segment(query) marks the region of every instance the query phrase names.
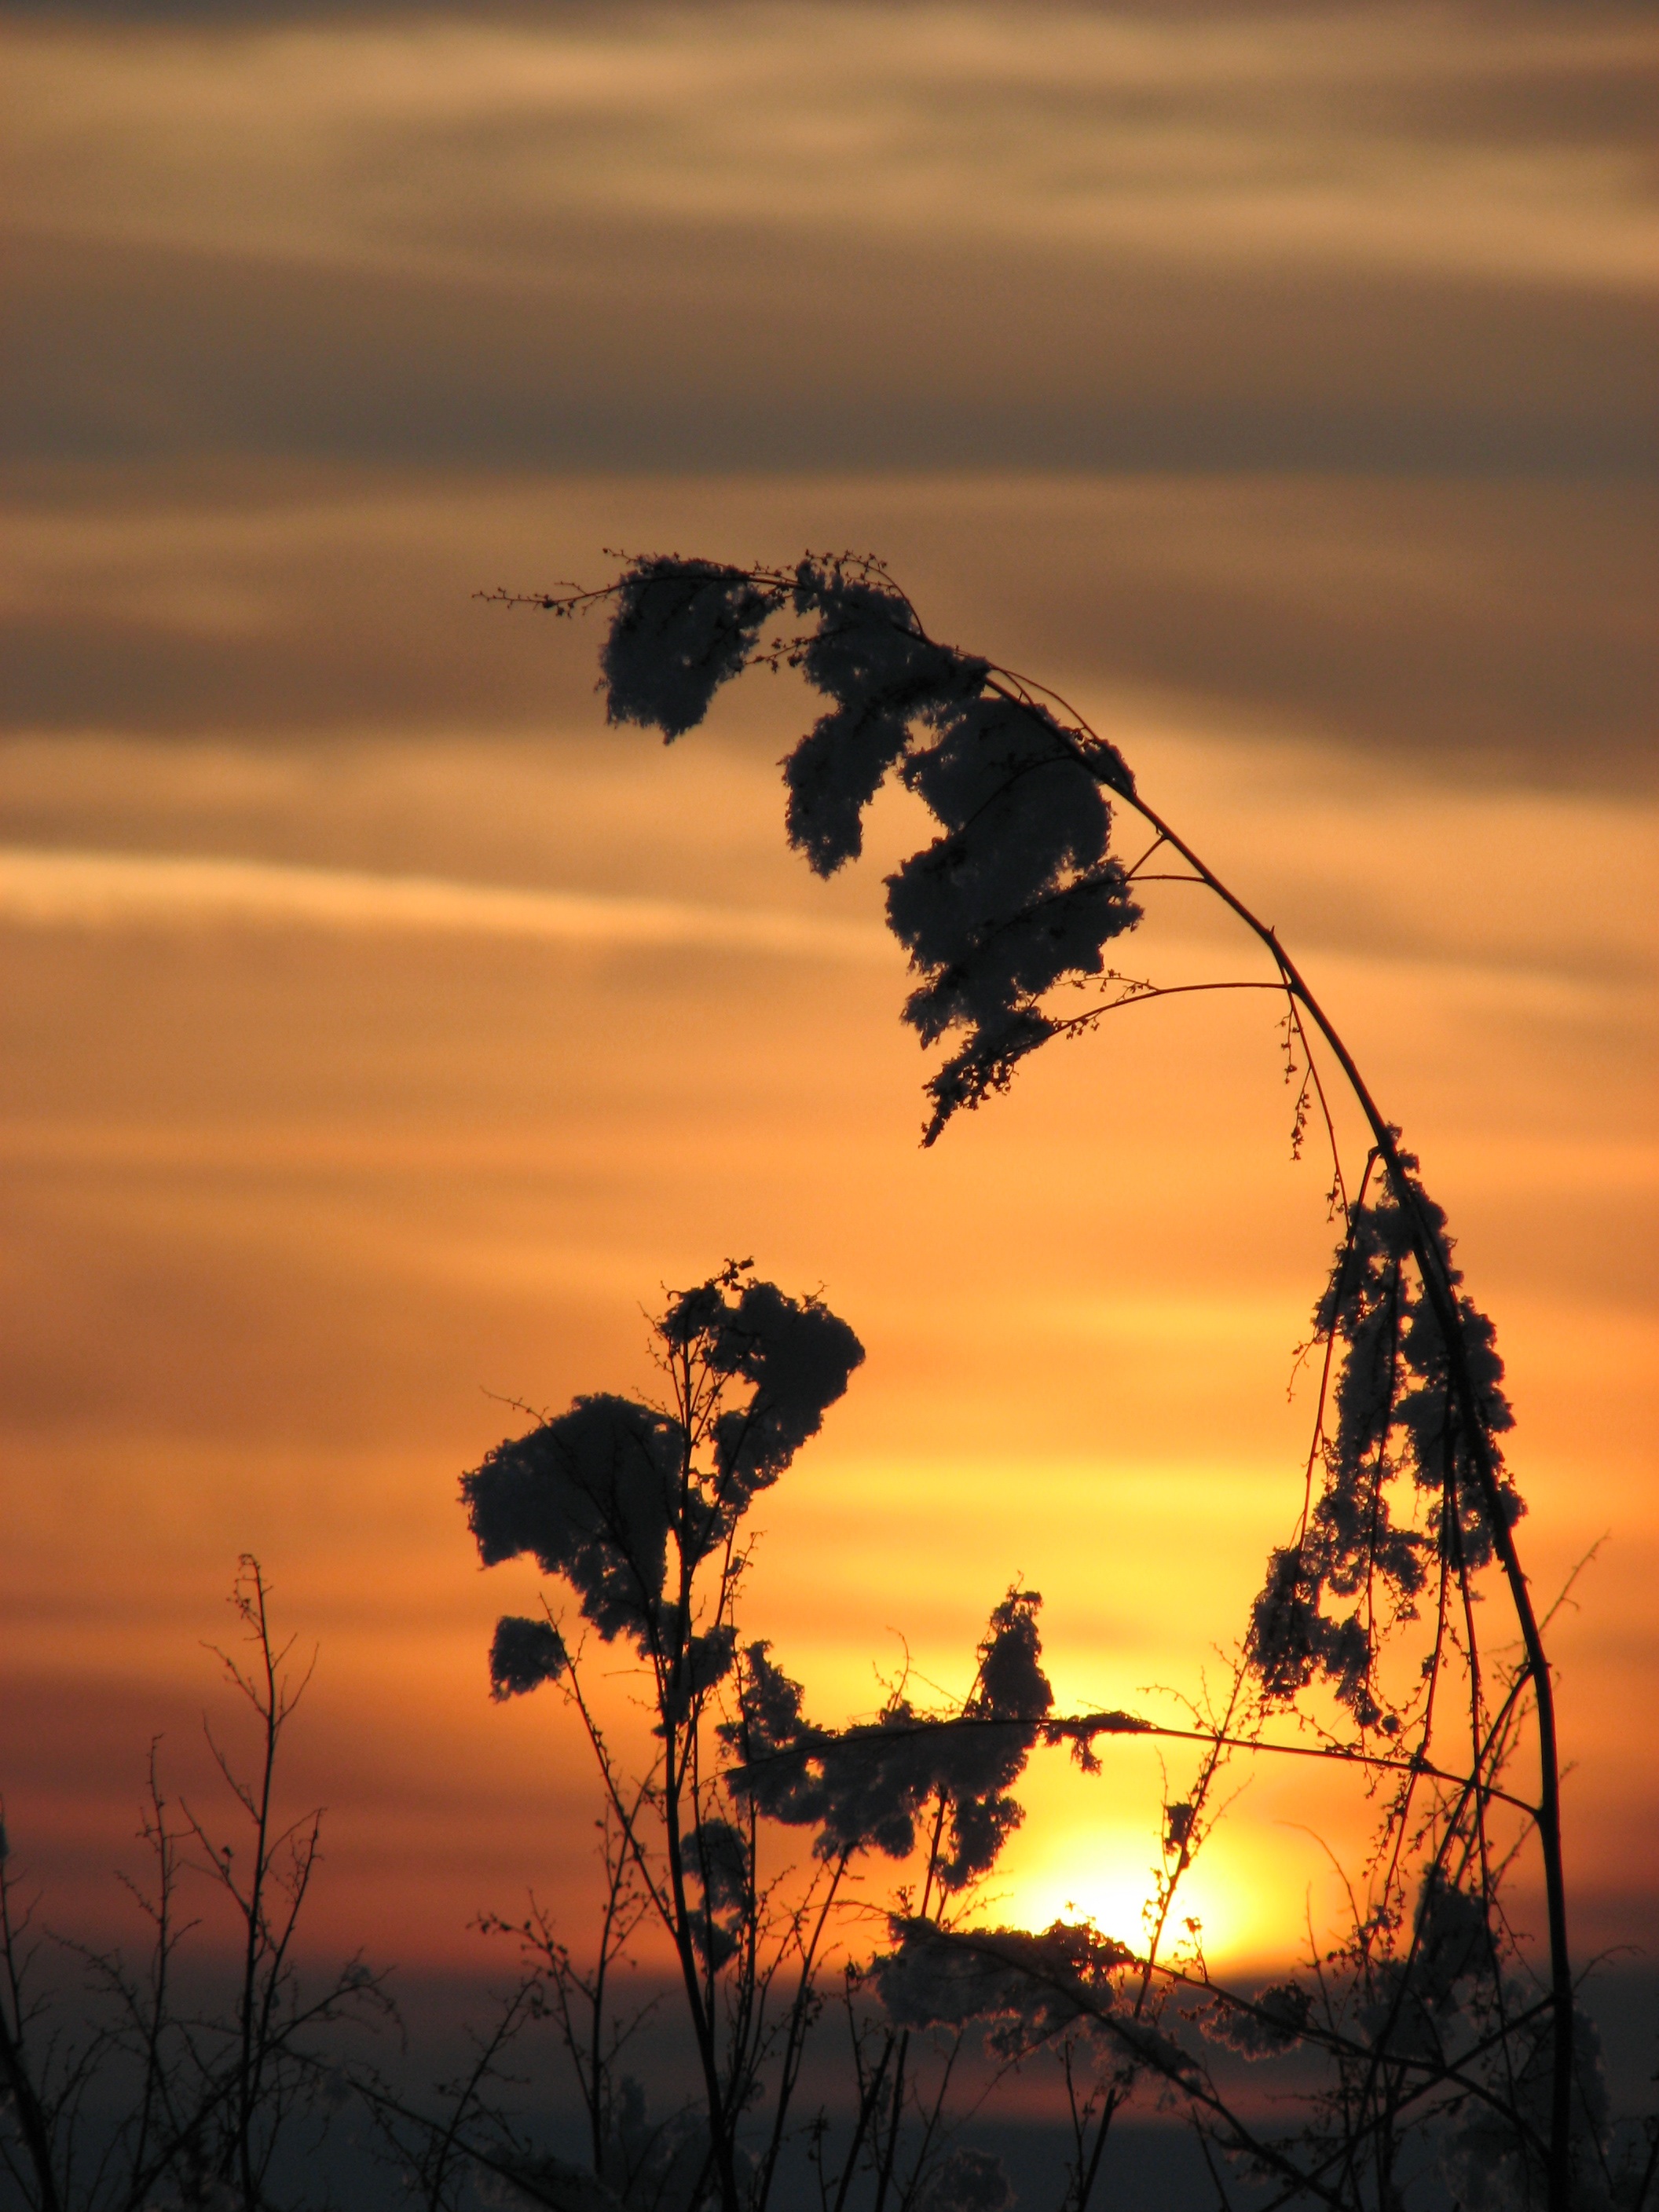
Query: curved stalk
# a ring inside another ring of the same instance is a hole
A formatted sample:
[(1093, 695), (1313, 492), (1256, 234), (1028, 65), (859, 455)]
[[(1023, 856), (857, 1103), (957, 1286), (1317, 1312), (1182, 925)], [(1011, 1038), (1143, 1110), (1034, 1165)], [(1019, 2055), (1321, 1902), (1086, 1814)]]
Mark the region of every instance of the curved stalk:
[(1538, 1826), (1545, 1878), (1553, 2028), (1548, 2212), (1570, 2212), (1573, 2001), (1561, 1836), (1559, 1749), (1553, 1680), (1531, 1593), (1505, 1513), (1472, 1377), (1468, 1371), (1458, 1310), (1437, 1236), (1424, 1216), (1414, 1187), (1401, 1162), (1395, 1131), (1385, 1121), (1351, 1053), (1272, 927), (1259, 919), (1148, 804), (1103, 774), (1084, 749), (1078, 757), (1108, 787), (1134, 808), (1269, 951), (1288, 993), (1307, 1012), (1340, 1066), (1368, 1124), (1395, 1198), (1410, 1227), (1413, 1257), (1444, 1342), (1450, 1382), (1461, 1409), (1485, 1509), (1522, 1635), (1537, 1713), (1540, 1771)]
[(1035, 707), (1033, 694), (1041, 691), (1068, 715), (1086, 742), (1071, 748), (1073, 757), (1109, 793), (1133, 808), (1156, 835), (1138, 867), (1166, 844), (1270, 953), (1289, 1000), (1302, 1007), (1333, 1054), (1371, 1131), (1373, 1143), (1410, 1232), (1413, 1257), (1445, 1346), (1449, 1380), (1463, 1419), (1481, 1498), (1514, 1607), (1533, 1686), (1539, 1733), (1540, 1790), (1537, 1820), (1545, 1881), (1553, 2030), (1547, 2212), (1571, 2212), (1571, 2131), (1573, 2074), (1573, 1996), (1561, 1837), (1559, 1757), (1553, 1680), (1535, 1609), (1507, 1518), (1463, 1343), (1460, 1317), (1438, 1241), (1401, 1158), (1395, 1130), (1386, 1121), (1347, 1047), (1271, 925), (1261, 921), (1123, 776), (1115, 750), (1103, 744), (1068, 700), (1012, 670), (993, 667), (989, 686), (1014, 702)]

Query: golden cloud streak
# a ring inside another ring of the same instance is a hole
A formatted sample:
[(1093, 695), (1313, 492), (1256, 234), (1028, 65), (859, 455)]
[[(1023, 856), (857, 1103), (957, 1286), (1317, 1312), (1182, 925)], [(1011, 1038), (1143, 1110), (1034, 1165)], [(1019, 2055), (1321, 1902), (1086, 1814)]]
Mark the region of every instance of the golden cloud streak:
[(334, 929), (429, 933), (619, 948), (689, 948), (865, 964), (895, 957), (882, 928), (761, 908), (726, 908), (636, 897), (512, 889), (417, 875), (389, 875), (245, 860), (13, 848), (0, 848), (0, 921), (33, 927), (97, 927), (227, 923), (295, 924)]

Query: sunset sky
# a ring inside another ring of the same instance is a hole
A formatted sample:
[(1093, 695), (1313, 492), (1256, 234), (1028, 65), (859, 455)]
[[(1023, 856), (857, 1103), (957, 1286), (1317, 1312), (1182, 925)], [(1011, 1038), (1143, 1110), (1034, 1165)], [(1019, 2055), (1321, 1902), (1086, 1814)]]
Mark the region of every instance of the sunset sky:
[[(1294, 1526), (1310, 1404), (1286, 1389), (1332, 1241), (1319, 1158), (1293, 1164), (1274, 1012), (1251, 994), (1133, 1008), (921, 1151), (922, 1055), (899, 1024), (903, 958), (881, 930), (881, 880), (915, 824), (885, 800), (864, 864), (823, 886), (785, 850), (776, 763), (812, 710), (791, 678), (752, 678), (681, 746), (606, 726), (593, 686), (600, 629), (479, 603), (476, 592), (604, 580), (608, 547), (785, 561), (807, 545), (880, 553), (938, 633), (1058, 685), (1127, 754), (1149, 798), (1285, 938), (1421, 1160), (1509, 1363), (1524, 1554), (1544, 1602), (1598, 1544), (1558, 1626), (1575, 1932), (1583, 1947), (1659, 1938), (1654, 1048), (1659, 905), (1654, 679), (1653, 15), (1633, 9), (854, 4), (368, 9), (202, 4), (0, 9), (8, 161), (0, 955), (4, 963), (3, 1790), (14, 1844), (67, 1917), (110, 1925), (151, 1737), (191, 1775), (236, 1555), (256, 1551), (318, 1672), (291, 1787), (330, 1808), (314, 1937), (416, 1965), (470, 1965), (475, 1912), (581, 1883), (592, 1800), (551, 1698), (492, 1706), (484, 1661), (495, 1616), (532, 1601), (528, 1571), (477, 1569), (456, 1484), (531, 1405), (648, 1384), (643, 1310), (733, 1255), (831, 1302), (866, 1344), (866, 1366), (765, 1511), (750, 1613), (826, 1721), (870, 1712), (900, 1665), (960, 1691), (986, 1614), (1016, 1574), (1038, 1589), (1060, 1699), (1172, 1712), (1242, 1630), (1268, 1550)], [(1338, 1792), (1266, 1766), (1250, 1777), (1193, 1887), (1218, 1956), (1290, 1950), (1362, 1828)], [(1098, 1781), (1038, 1766), (998, 1910), (1036, 1923), (1068, 1904), (1132, 1927), (1155, 1845), (1163, 1781), (1146, 1746), (1112, 1753)], [(1171, 889), (1124, 960), (1162, 981), (1262, 971), (1235, 933)]]

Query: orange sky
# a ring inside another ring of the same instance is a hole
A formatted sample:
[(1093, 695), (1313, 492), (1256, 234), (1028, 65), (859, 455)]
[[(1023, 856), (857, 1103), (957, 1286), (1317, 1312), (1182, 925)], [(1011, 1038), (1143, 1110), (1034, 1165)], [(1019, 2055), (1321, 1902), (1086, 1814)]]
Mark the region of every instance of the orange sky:
[[(21, 153), (15, 262), (27, 307), (8, 463), (9, 707), (0, 751), (0, 935), (7, 1014), (3, 1786), (21, 1855), (86, 1911), (121, 1843), (157, 1729), (185, 1768), (229, 1570), (252, 1547), (321, 1662), (294, 1788), (327, 1800), (332, 1846), (318, 1928), (406, 1960), (468, 1957), (472, 1912), (577, 1877), (588, 1809), (551, 1709), (486, 1698), (489, 1627), (530, 1585), (471, 1559), (455, 1480), (513, 1421), (489, 1391), (541, 1403), (646, 1382), (641, 1306), (736, 1251), (848, 1316), (869, 1359), (766, 1512), (751, 1609), (827, 1719), (870, 1709), (904, 1647), (925, 1675), (960, 1686), (984, 1615), (1016, 1571), (1045, 1593), (1048, 1658), (1062, 1699), (1151, 1706), (1148, 1684), (1194, 1690), (1295, 1514), (1308, 1408), (1285, 1389), (1329, 1243), (1317, 1163), (1292, 1166), (1272, 1014), (1249, 997), (1134, 1009), (920, 1152), (921, 1058), (897, 1023), (902, 962), (876, 927), (903, 809), (888, 805), (863, 867), (824, 888), (784, 852), (775, 765), (803, 712), (790, 685), (758, 678), (682, 747), (605, 729), (591, 688), (597, 634), (474, 605), (473, 588), (602, 574), (605, 544), (785, 558), (803, 544), (868, 544), (890, 558), (933, 627), (1067, 689), (1217, 868), (1283, 932), (1422, 1160), (1510, 1362), (1528, 1563), (1547, 1591), (1605, 1538), (1559, 1633), (1572, 1873), (1586, 1941), (1650, 1931), (1655, 1703), (1652, 1311), (1654, 878), (1646, 390), (1630, 339), (1651, 271), (1627, 98), (1656, 46), (1637, 17), (1368, 11), (1291, 17), (812, 8), (488, 21), (308, 15), (260, 36), (192, 19), (142, 33), (50, 9), (6, 27)], [(1129, 1918), (1158, 1818), (1159, 1772), (1139, 1747), (1093, 1782), (1040, 1771), (1006, 1870), (1008, 1909)], [(1290, 1942), (1352, 1814), (1297, 1776), (1262, 1771), (1235, 1807), (1194, 1888), (1218, 1951)], [(1165, 980), (1238, 967), (1242, 948), (1170, 892), (1128, 962)]]

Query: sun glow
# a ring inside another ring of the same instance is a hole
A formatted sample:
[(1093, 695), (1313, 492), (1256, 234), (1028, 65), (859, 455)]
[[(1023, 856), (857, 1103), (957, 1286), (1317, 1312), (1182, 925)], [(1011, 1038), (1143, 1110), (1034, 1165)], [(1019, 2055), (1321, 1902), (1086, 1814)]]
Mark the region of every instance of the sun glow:
[[(1056, 1835), (1051, 1848), (1018, 1869), (994, 1908), (994, 1917), (1041, 1930), (1058, 1919), (1090, 1921), (1103, 1932), (1143, 1952), (1152, 1930), (1148, 1910), (1156, 1896), (1157, 1875), (1150, 1839), (1143, 1827), (1114, 1829), (1091, 1826), (1069, 1829)], [(1283, 1932), (1266, 1884), (1252, 1880), (1250, 1868), (1229, 1863), (1212, 1847), (1211, 1855), (1193, 1865), (1180, 1884), (1158, 1946), (1164, 1958), (1197, 1935), (1208, 1960), (1261, 1956)]]

